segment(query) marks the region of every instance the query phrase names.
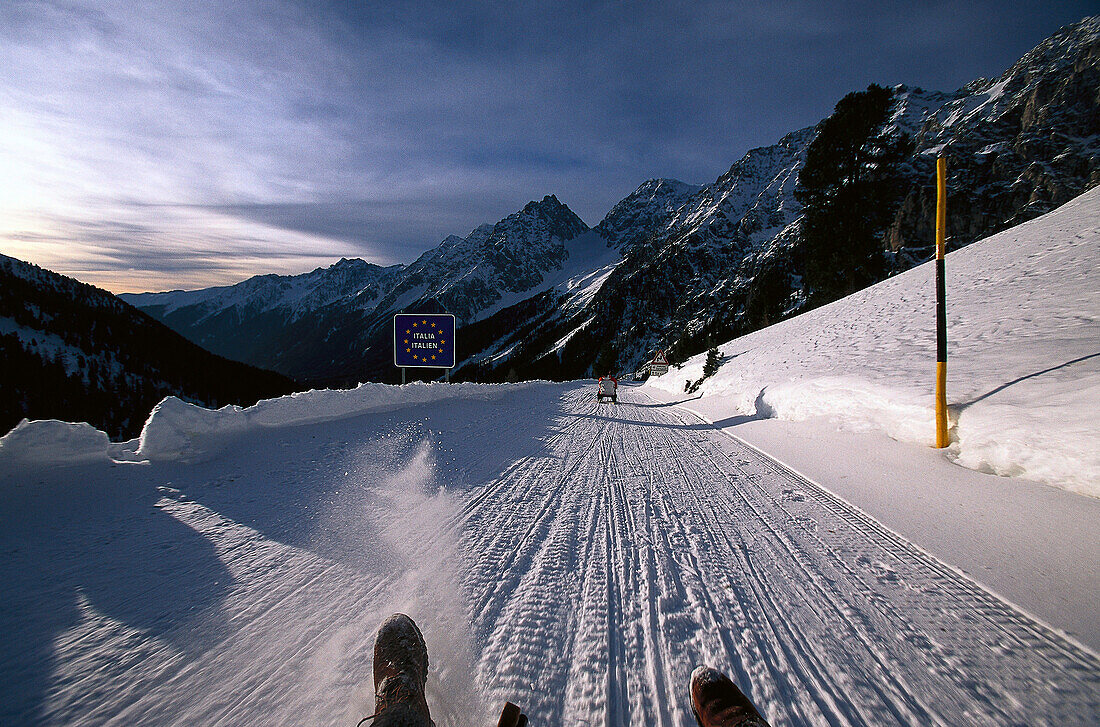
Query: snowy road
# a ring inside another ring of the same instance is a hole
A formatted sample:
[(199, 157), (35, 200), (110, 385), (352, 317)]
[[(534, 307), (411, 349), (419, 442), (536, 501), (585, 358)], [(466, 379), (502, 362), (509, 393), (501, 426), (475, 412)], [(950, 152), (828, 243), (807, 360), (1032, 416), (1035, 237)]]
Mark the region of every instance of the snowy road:
[(690, 724), (684, 686), (695, 662), (714, 663), (735, 675), (775, 723), (882, 724), (1088, 722), (1100, 705), (1098, 662), (807, 481), (736, 441), (721, 437), (688, 413), (623, 394), (621, 405), (597, 404), (586, 389), (568, 392), (545, 452), (516, 463), (504, 476), (466, 501), (456, 522), (463, 529), (474, 630), (486, 642), (478, 677), (498, 699), (514, 694), (547, 724)]
[(370, 647), (379, 620), (393, 610), (406, 610), (423, 626), (431, 654), (430, 701), (439, 724), (487, 724), (487, 712), (506, 698), (525, 706), (535, 725), (691, 725), (685, 687), (692, 667), (704, 661), (731, 673), (775, 724), (1095, 724), (1100, 716), (1100, 659), (1012, 608), (828, 493), (675, 406), (656, 403), (627, 388), (616, 405), (594, 401), (592, 385), (532, 385), (481, 399), (463, 398), (323, 424), (248, 432), (214, 460), (199, 464), (96, 465), (32, 477), (2, 490), (3, 603), (0, 607), (0, 722), (7, 724), (352, 724), (369, 711)]

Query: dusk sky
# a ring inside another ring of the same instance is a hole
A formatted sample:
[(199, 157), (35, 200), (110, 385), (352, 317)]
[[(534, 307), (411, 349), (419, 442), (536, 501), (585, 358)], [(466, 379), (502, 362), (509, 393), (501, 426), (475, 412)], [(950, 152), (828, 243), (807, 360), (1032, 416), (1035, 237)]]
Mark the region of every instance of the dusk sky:
[(1049, 34), (1098, 10), (1096, 2), (570, 2), (526, 3), (437, 2), (92, 2), (0, 0), (0, 252), (120, 293), (234, 283), (260, 273), (299, 273), (352, 256), (383, 264), (411, 261), (446, 237), (501, 219), (531, 201), (553, 193), (591, 225), (646, 178), (671, 177), (698, 184), (711, 182), (746, 152), (828, 116), (839, 97), (873, 82), (951, 91), (978, 77), (995, 77)]

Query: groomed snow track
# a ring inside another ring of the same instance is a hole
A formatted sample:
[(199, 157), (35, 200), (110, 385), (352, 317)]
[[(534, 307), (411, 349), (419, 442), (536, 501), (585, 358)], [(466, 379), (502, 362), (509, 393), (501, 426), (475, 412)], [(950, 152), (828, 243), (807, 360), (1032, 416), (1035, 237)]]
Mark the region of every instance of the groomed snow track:
[(628, 389), (618, 405), (596, 403), (590, 387), (567, 391), (545, 453), (519, 461), (500, 478), (471, 494), (454, 526), (463, 530), (471, 611), (483, 649), (478, 678), (494, 697), (524, 703), (541, 724), (690, 725), (686, 685), (694, 664), (706, 662), (731, 673), (776, 724), (1086, 724), (1100, 711), (1100, 663), (1093, 655), (1042, 626), (813, 483), (739, 441), (724, 436), (681, 408), (657, 404)]
[(692, 725), (686, 686), (692, 667), (705, 662), (730, 673), (776, 725), (1092, 725), (1100, 721), (1100, 659), (1036, 621), (814, 484), (679, 407), (650, 401), (635, 387), (623, 387), (618, 404), (596, 402), (594, 384), (524, 386), (327, 423), (249, 431), (214, 459), (200, 464), (99, 465), (32, 475), (6, 487), (0, 532), (5, 600), (0, 605), (0, 722), (7, 724), (353, 724), (370, 711), (370, 647), (379, 622), (395, 609), (411, 613), (424, 629), (432, 659), (429, 698), (439, 726), (486, 724), (504, 699), (517, 702), (537, 725)]

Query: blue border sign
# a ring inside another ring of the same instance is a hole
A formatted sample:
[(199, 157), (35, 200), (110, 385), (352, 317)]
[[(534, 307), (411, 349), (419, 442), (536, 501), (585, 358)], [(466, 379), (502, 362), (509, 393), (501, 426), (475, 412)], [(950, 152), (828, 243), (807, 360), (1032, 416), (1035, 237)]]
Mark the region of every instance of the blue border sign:
[(426, 367), (455, 368), (455, 316), (451, 314), (395, 314), (394, 319), (394, 361), (396, 367)]

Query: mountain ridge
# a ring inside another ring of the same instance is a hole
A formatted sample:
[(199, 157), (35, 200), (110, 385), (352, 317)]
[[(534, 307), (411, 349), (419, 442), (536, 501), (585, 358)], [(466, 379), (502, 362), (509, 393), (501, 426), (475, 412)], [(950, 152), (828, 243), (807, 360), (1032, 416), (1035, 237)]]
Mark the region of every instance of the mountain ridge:
[[(455, 312), (468, 335), (457, 374), (501, 379), (509, 375), (566, 378), (589, 375), (601, 369), (633, 370), (657, 348), (670, 349), (677, 358), (804, 310), (809, 298), (801, 277), (800, 206), (793, 196), (806, 150), (818, 132), (813, 126), (785, 134), (776, 144), (749, 150), (712, 183), (698, 186), (660, 177), (644, 181), (592, 228), (611, 250), (591, 272), (581, 307), (566, 302), (580, 300), (547, 281), (569, 265), (567, 243), (590, 229), (552, 194), (493, 225), (480, 225), (464, 238), (452, 235), (399, 272), (400, 279), (372, 305), (356, 308), (337, 300), (295, 320), (280, 334), (278, 317), (268, 312), (269, 338), (281, 337), (310, 352), (298, 356), (270, 345), (262, 362), (316, 381), (393, 380), (396, 373), (379, 351), (387, 346), (386, 319), (392, 312), (433, 302)], [(1024, 55), (997, 79), (978, 79), (951, 93), (895, 85), (885, 134), (910, 134), (916, 149), (903, 168), (907, 189), (890, 224), (880, 233), (894, 272), (907, 269), (929, 257), (935, 199), (933, 166), (937, 154), (949, 155), (949, 246), (953, 249), (1048, 211), (1100, 182), (1100, 112), (1094, 90), (1100, 86), (1100, 17), (1065, 27)], [(202, 338), (194, 320), (176, 329)]]

